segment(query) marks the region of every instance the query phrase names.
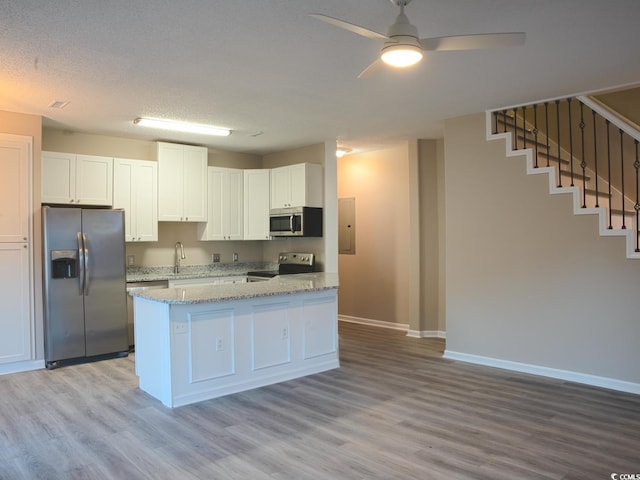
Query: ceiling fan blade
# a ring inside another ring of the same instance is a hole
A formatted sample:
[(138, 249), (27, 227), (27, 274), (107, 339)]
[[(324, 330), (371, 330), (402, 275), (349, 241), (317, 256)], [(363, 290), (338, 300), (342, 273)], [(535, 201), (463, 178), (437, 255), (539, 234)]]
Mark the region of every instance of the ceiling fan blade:
[(388, 39), (388, 37), (384, 35), (374, 31), (348, 22), (325, 15), (312, 13), (308, 15), (317, 19), (331, 24), (338, 27), (352, 32), (365, 37), (375, 39)]
[(368, 77), (374, 74), (381, 69), (385, 65), (383, 61), (379, 58), (378, 58), (367, 67), (358, 75), (358, 79), (360, 79)]
[(499, 33), (477, 34), (439, 37), (420, 39), (420, 44), (424, 50), (431, 51), (469, 50), (524, 45), (525, 40), (525, 32), (512, 32), (510, 33)]

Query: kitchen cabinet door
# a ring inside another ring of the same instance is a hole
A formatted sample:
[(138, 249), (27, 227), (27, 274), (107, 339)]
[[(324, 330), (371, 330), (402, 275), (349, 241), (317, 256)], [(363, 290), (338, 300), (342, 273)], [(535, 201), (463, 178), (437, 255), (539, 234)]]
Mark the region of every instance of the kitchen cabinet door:
[(29, 253), (28, 243), (0, 243), (0, 262), (5, 272), (12, 273), (0, 276), (0, 332), (0, 364), (4, 364), (28, 360), (32, 359), (31, 332), (32, 332), (30, 286)]
[(83, 205), (89, 205), (112, 206), (113, 202), (112, 192), (113, 178), (113, 158), (107, 157), (87, 155), (76, 155), (76, 202)]
[(200, 240), (241, 240), (243, 227), (243, 174), (242, 170), (216, 167), (208, 167), (208, 215), (207, 222), (198, 225), (198, 236)]
[(183, 187), (184, 189), (184, 213), (185, 221), (200, 222), (207, 220), (207, 180), (206, 176), (207, 166), (207, 152), (206, 148), (199, 147), (185, 146), (184, 153)]
[(160, 221), (193, 222), (203, 222), (207, 220), (207, 149), (203, 147), (198, 147), (158, 142), (158, 217)]
[(30, 182), (30, 168), (31, 162), (30, 158), (31, 152), (29, 146), (25, 141), (13, 140), (14, 136), (2, 135), (0, 145), (0, 242), (27, 242), (29, 238), (29, 209), (31, 193)]
[(113, 206), (113, 158), (109, 157), (51, 152), (42, 152), (42, 169), (41, 202), (53, 204), (68, 204), (106, 206)]
[(271, 208), (283, 208), (304, 206), (313, 207), (323, 207), (323, 177), (322, 166), (317, 164), (304, 163), (275, 168), (271, 172)]
[(43, 151), (41, 155), (41, 182), (42, 186), (41, 193), (41, 202), (55, 204), (71, 204), (76, 203), (76, 155), (56, 152), (47, 152)]
[(125, 238), (127, 242), (158, 241), (157, 188), (157, 162), (123, 159), (114, 159), (114, 208), (121, 208), (125, 210)]
[(271, 200), (270, 204), (271, 208), (282, 208), (289, 207), (291, 202), (291, 190), (290, 171), (289, 167), (279, 167), (271, 170)]
[(261, 240), (270, 239), (269, 232), (270, 183), (270, 169), (251, 169), (249, 170), (244, 170), (244, 190), (243, 201), (244, 211), (243, 217), (244, 221), (243, 238), (246, 240)]

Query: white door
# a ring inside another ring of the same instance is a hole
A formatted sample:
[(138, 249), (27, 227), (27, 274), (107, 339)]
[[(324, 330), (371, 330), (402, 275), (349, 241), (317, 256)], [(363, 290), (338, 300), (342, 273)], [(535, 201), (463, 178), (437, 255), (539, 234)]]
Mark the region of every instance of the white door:
[(289, 167), (279, 167), (271, 170), (271, 208), (280, 208), (289, 207), (291, 202), (290, 171)]
[(77, 202), (83, 205), (113, 206), (113, 158), (109, 157), (86, 155), (76, 155), (76, 190)]
[(225, 185), (227, 192), (225, 196), (226, 206), (223, 213), (227, 216), (225, 223), (227, 239), (234, 240), (241, 240), (243, 237), (243, 186), (244, 180), (242, 170), (236, 169), (228, 169), (226, 173), (226, 178)]
[[(29, 360), (32, 358), (31, 343), (31, 311), (30, 288), (29, 259), (29, 247), (27, 243), (0, 243), (0, 263), (5, 273), (0, 276), (0, 334), (0, 364)], [(10, 276), (7, 272), (11, 272)]]
[(184, 149), (183, 169), (184, 221), (197, 222), (203, 222), (207, 221), (207, 152), (206, 148), (198, 147), (185, 146)]
[(134, 201), (136, 241), (158, 241), (158, 209), (157, 180), (157, 163), (150, 161), (136, 161), (134, 171)]
[(31, 137), (4, 134), (0, 134), (0, 261), (3, 273), (0, 277), (0, 364), (10, 363), (32, 359), (32, 329), (31, 262), (31, 219), (32, 145)]
[(158, 217), (160, 221), (183, 221), (183, 146), (164, 143), (158, 143)]
[(244, 170), (244, 177), (243, 214), (244, 227), (243, 238), (247, 240), (262, 240), (269, 239), (270, 173), (270, 169), (253, 169), (251, 170)]
[[(30, 192), (29, 184), (30, 172), (30, 150), (25, 142), (10, 140), (8, 135), (0, 135), (0, 242), (27, 242), (29, 238), (29, 215), (28, 211)], [(5, 270), (3, 265), (5, 274), (11, 270)]]
[(113, 202), (113, 207), (119, 209), (125, 209), (125, 237), (126, 241), (134, 241), (136, 233), (134, 221), (135, 212), (134, 211), (133, 197), (134, 193), (133, 180), (134, 175), (133, 171), (134, 165), (132, 160), (120, 159), (114, 159)]

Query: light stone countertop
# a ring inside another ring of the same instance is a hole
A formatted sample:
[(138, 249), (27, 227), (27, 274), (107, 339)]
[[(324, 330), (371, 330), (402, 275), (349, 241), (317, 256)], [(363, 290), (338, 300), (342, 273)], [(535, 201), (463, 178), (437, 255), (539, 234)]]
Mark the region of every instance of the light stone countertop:
[(185, 279), (245, 275), (250, 271), (263, 271), (278, 270), (278, 263), (260, 262), (239, 263), (217, 263), (210, 265), (188, 265), (180, 267), (180, 273), (177, 274), (173, 272), (173, 266), (145, 267), (128, 267), (126, 273), (126, 283), (133, 282)]
[(200, 286), (187, 286), (163, 289), (152, 289), (130, 292), (134, 296), (168, 304), (188, 304), (211, 303), (249, 299), (258, 297), (273, 296), (319, 291), (331, 289), (337, 289), (339, 285), (338, 274), (316, 272), (311, 273), (277, 276), (265, 281), (244, 283)]

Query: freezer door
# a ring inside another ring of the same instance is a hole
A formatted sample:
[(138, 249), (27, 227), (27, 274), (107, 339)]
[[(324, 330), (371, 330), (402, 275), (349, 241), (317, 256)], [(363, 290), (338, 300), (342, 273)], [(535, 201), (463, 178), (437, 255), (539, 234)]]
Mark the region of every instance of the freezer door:
[(126, 351), (128, 350), (125, 261), (124, 212), (120, 210), (82, 209), (82, 215), (86, 278), (84, 288), (85, 335), (86, 341), (86, 356), (91, 356)]
[(45, 361), (50, 362), (71, 358), (85, 356), (85, 336), (82, 287), (82, 277), (80, 273), (78, 235), (82, 228), (81, 209), (43, 207), (44, 267), (45, 335)]

